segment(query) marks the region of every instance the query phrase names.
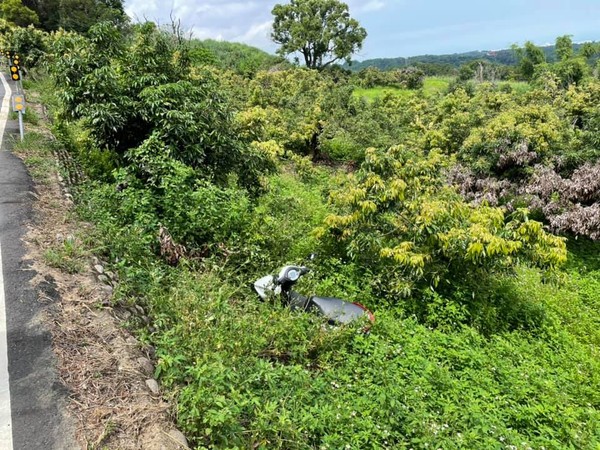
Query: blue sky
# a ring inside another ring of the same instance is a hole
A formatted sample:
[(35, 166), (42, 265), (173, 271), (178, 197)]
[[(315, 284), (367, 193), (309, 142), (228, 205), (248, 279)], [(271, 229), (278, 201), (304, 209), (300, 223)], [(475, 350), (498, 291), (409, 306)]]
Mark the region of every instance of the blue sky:
[[(354, 59), (362, 60), (371, 58), (453, 53), (474, 50), (493, 50), (505, 48), (530, 40), (539, 45), (550, 43), (559, 35), (571, 34), (574, 41), (600, 40), (600, 0), (504, 0), (500, 1), (478, 0), (347, 0), (351, 13), (369, 33), (362, 50)], [(168, 24), (170, 12), (179, 19), (186, 30), (192, 30), (194, 37), (220, 39), (247, 43), (273, 53), (276, 47), (269, 39), (273, 5), (288, 1), (258, 0), (125, 0), (125, 9), (136, 20), (152, 20)]]

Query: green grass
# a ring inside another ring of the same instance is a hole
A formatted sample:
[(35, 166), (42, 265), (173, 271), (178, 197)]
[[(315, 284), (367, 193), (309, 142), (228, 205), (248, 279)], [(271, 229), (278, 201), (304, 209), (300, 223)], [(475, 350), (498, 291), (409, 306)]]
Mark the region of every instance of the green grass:
[(589, 302), (585, 323), (576, 311), (586, 302), (586, 282), (581, 280), (559, 287), (543, 284), (538, 270), (522, 269), (510, 283), (515, 294), (546, 309), (549, 320), (533, 329), (501, 332), (485, 337), (469, 325), (440, 330), (382, 308), (376, 309), (377, 321), (369, 336), (343, 329), (325, 331), (316, 317), (257, 302), (251, 292), (225, 272), (170, 271), (147, 288), (158, 331), (150, 340), (157, 349), (159, 376), (164, 386), (176, 388), (179, 423), (195, 445), (211, 448), (283, 448), (288, 449), (337, 448), (596, 448), (600, 441), (598, 398), (600, 367), (597, 346), (598, 327), (592, 329), (599, 311), (597, 302)]
[(52, 156), (52, 142), (47, 136), (35, 131), (27, 131), (22, 142), (17, 136), (14, 146), (14, 150), (20, 154), (27, 166), (30, 173), (36, 181), (43, 184), (47, 183), (56, 167), (55, 163)]
[[(402, 89), (391, 87), (377, 87), (373, 88), (356, 88), (352, 94), (356, 97), (363, 98), (368, 101), (372, 101), (385, 95), (389, 94), (407, 98), (415, 95), (420, 91), (406, 89)], [(421, 91), (425, 97), (432, 97), (438, 94), (446, 91), (453, 79), (452, 77), (426, 77)], [(530, 83), (519, 81), (503, 81), (498, 84), (501, 86), (506, 85), (510, 86), (513, 91), (520, 95), (525, 93), (531, 89)]]
[(369, 101), (372, 101), (378, 98), (382, 97), (387, 94), (395, 95), (405, 97), (409, 97), (414, 95), (416, 91), (406, 89), (402, 89), (390, 87), (378, 87), (369, 89), (363, 88), (359, 88), (354, 91), (353, 95), (357, 97), (363, 98)]
[[(372, 101), (385, 95), (389, 94), (407, 98), (415, 95), (420, 91), (416, 90), (403, 89), (391, 87), (376, 87), (374, 88), (359, 88), (355, 89), (353, 95), (356, 97), (364, 98), (368, 101)], [(429, 97), (445, 91), (448, 87), (452, 79), (451, 77), (427, 77), (424, 81), (422, 91), (425, 96)]]
[(57, 243), (51, 248), (46, 249), (43, 254), (44, 262), (49, 266), (63, 271), (70, 274), (80, 273), (84, 271), (86, 264), (86, 258), (87, 256), (83, 248), (74, 237), (68, 236), (63, 242)]
[[(31, 107), (27, 107), (23, 115), (23, 121), (30, 124), (35, 125), (39, 125), (39, 116), (36, 111), (34, 111)], [(9, 111), (9, 120), (18, 120), (18, 113), (14, 111)]]
[(500, 86), (505, 85), (509, 85), (513, 91), (520, 95), (525, 93), (531, 90), (531, 86), (528, 82), (520, 81), (504, 81), (499, 83)]
[(425, 96), (429, 96), (434, 95), (438, 93), (443, 92), (447, 89), (450, 83), (454, 79), (451, 77), (427, 77), (424, 81), (423, 91)]

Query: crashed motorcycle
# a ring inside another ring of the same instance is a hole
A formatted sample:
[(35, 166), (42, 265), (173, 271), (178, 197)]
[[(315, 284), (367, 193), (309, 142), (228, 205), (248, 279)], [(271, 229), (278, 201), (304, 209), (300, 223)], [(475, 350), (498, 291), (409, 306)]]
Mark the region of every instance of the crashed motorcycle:
[(282, 268), (278, 275), (267, 275), (255, 281), (253, 287), (260, 298), (264, 301), (273, 296), (280, 297), (282, 302), (293, 310), (297, 310), (313, 312), (326, 318), (330, 324), (335, 325), (346, 324), (362, 318), (367, 318), (367, 325), (364, 330), (368, 331), (375, 320), (373, 313), (360, 304), (332, 297), (306, 296), (300, 294), (292, 289), (302, 276), (310, 272), (308, 268), (304, 266), (289, 265)]

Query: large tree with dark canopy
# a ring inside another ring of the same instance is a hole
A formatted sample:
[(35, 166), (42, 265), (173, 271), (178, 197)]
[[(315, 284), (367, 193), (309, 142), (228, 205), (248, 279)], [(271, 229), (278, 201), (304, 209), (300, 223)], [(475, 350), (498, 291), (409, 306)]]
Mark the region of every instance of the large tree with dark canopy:
[(322, 69), (339, 60), (350, 62), (350, 56), (362, 48), (362, 44), (367, 35), (366, 30), (360, 26), (358, 21), (350, 17), (348, 5), (337, 0), (291, 0), (290, 4), (276, 4), (272, 11), (274, 17), (273, 30), (271, 36), (274, 42), (281, 45), (277, 53), (284, 56), (298, 52), (303, 55), (306, 66), (311, 69)]
[(67, 30), (82, 32), (87, 32), (93, 24), (103, 21), (109, 21), (117, 23), (121, 23), (127, 20), (125, 13), (124, 14), (123, 0), (22, 0), (23, 5), (37, 13), (42, 28), (47, 31), (55, 30), (61, 27)]

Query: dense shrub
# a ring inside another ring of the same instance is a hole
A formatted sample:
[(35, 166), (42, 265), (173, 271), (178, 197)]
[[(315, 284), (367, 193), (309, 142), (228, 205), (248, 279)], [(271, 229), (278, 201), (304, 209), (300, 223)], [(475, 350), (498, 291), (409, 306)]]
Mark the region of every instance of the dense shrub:
[(425, 74), (421, 69), (414, 67), (410, 67), (388, 71), (382, 71), (375, 67), (368, 67), (359, 71), (356, 77), (358, 85), (364, 88), (371, 88), (379, 86), (384, 86), (409, 89), (418, 89), (423, 87), (423, 81)]
[(447, 164), (441, 154), (432, 152), (425, 156), (396, 146), (386, 151), (368, 150), (365, 162), (344, 188), (332, 196), (333, 202), (339, 211), (326, 219), (320, 235), (334, 242), (333, 246), (343, 258), (356, 261), (374, 273), (379, 295), (393, 301), (400, 296), (409, 297), (417, 288), (444, 286), (452, 280), (456, 288), (463, 278), (480, 277), (482, 273), (511, 268), (515, 259), (523, 259), (547, 267), (558, 266), (566, 260), (564, 241), (543, 231), (542, 224), (528, 219), (526, 212), (520, 210), (508, 216), (503, 209), (483, 205), (475, 206), (467, 204), (454, 190), (445, 186), (442, 171)]
[(22, 63), (28, 70), (36, 67), (45, 54), (46, 50), (46, 33), (40, 30), (35, 29), (32, 25), (26, 28), (17, 27), (10, 33), (9, 41), (6, 45), (22, 57)]

